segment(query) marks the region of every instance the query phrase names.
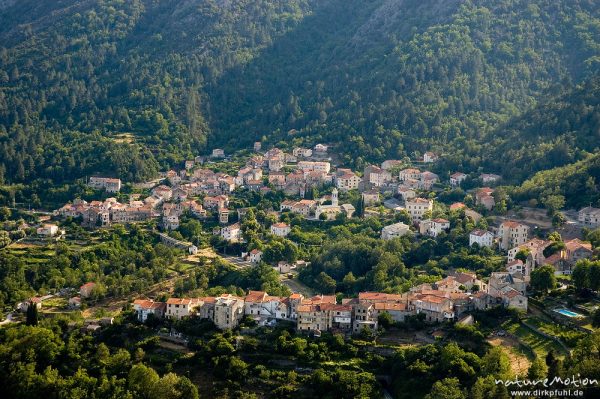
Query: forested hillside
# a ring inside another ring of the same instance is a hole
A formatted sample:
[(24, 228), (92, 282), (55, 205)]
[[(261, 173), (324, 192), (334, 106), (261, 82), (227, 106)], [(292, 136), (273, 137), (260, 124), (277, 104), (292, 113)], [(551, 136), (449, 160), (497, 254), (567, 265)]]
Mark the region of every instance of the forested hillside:
[(493, 133), (483, 152), (484, 164), (510, 178), (517, 183), (529, 177), (532, 173), (566, 165), (584, 159), (586, 154), (597, 152), (600, 148), (600, 75), (589, 79), (576, 87), (563, 93), (548, 96), (540, 101), (537, 106), (496, 129)]
[[(393, 1), (364, 3), (360, 1), (328, 1), (254, 61), (226, 73), (211, 89), (215, 140), (219, 143), (231, 143), (244, 133), (248, 143), (262, 135), (284, 139), (291, 128), (299, 130), (297, 135), (337, 143), (343, 142), (352, 144), (344, 147), (349, 160), (381, 160), (385, 157), (399, 157), (430, 149), (449, 154), (456, 152), (462, 157), (479, 155), (479, 146), (494, 138), (502, 139), (494, 130), (502, 123), (534, 106), (548, 94), (597, 71), (600, 39), (599, 6), (593, 2), (499, 1), (495, 2)], [(237, 112), (222, 112), (226, 108)]]
[[(129, 180), (143, 180), (155, 175), (159, 167), (167, 167), (218, 145), (233, 150), (265, 137), (270, 143), (293, 139), (313, 144), (319, 140), (338, 145), (346, 164), (361, 167), (364, 163), (415, 155), (429, 149), (444, 154), (449, 166), (472, 170), (482, 167), (511, 176), (516, 184), (542, 170), (571, 163), (598, 148), (597, 82), (591, 79), (600, 69), (600, 6), (593, 0), (546, 1), (514, 0), (485, 1), (431, 0), (293, 0), (177, 1), (65, 0), (49, 2), (24, 1), (0, 1), (0, 183), (30, 182), (40, 178), (64, 183), (94, 173), (114, 174)], [(534, 156), (518, 148), (532, 144)], [(496, 154), (514, 157), (507, 163)]]
[[(1, 6), (0, 55), (0, 177), (12, 182), (30, 181), (35, 178), (51, 178), (61, 182), (95, 172), (113, 173), (128, 179), (141, 180), (156, 174), (156, 160), (165, 166), (204, 150), (208, 128), (203, 118), (204, 82), (221, 74), (223, 70), (252, 58), (258, 50), (295, 24), (304, 15), (305, 1), (241, 1), (229, 2), (192, 0), (186, 1), (140, 1), (101, 0), (49, 2), (21, 1)], [(132, 155), (125, 162), (113, 153), (124, 152)], [(78, 131), (90, 136), (88, 140), (72, 140), (81, 137)], [(88, 144), (101, 147), (89, 151)]]

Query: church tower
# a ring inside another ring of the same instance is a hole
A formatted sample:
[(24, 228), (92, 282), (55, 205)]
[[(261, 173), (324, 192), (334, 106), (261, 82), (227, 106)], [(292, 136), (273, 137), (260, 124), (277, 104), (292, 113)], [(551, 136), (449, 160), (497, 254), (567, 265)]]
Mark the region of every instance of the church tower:
[(338, 192), (337, 188), (333, 188), (331, 196), (332, 204), (334, 207), (338, 206)]

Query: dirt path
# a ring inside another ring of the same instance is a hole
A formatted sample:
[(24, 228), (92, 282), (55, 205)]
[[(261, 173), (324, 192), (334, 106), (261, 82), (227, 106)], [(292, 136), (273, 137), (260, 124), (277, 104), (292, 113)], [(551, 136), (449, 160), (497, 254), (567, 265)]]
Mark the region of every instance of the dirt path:
[(506, 336), (502, 337), (495, 336), (486, 340), (493, 346), (501, 346), (509, 358), (512, 371), (517, 375), (521, 376), (526, 374), (531, 364), (531, 362), (526, 356), (519, 352), (519, 348), (520, 344), (518, 340), (512, 337)]

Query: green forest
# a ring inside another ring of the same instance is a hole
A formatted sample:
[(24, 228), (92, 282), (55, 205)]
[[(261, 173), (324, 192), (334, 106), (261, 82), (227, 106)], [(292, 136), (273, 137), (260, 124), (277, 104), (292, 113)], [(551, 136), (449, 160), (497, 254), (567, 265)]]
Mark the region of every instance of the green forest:
[[(487, 171), (502, 174), (510, 185), (518, 185), (547, 169), (556, 174), (598, 150), (599, 132), (600, 8), (591, 0), (557, 1), (440, 1), (348, 1), (332, 0), (186, 1), (115, 0), (39, 2), (28, 0), (0, 4), (0, 184), (7, 184), (19, 201), (28, 202), (50, 184), (69, 184), (93, 174), (113, 175), (133, 182), (155, 177), (158, 170), (180, 165), (184, 159), (207, 152), (218, 145), (230, 150), (249, 147), (256, 139), (272, 144), (332, 143), (345, 165), (361, 168), (367, 163), (392, 158), (415, 157), (430, 149), (443, 155), (443, 171)], [(568, 193), (567, 203), (578, 207), (584, 203)], [(597, 187), (598, 175), (593, 172), (585, 183)]]

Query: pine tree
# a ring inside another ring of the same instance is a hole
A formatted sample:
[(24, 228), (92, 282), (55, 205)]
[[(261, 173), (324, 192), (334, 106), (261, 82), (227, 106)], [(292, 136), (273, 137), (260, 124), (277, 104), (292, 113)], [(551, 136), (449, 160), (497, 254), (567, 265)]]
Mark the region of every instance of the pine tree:
[(30, 301), (27, 308), (26, 317), (26, 325), (31, 326), (36, 326), (38, 323), (38, 309), (36, 304), (32, 301)]
[(365, 206), (364, 201), (364, 197), (363, 199), (362, 195), (357, 204), (357, 206), (355, 212), (357, 216), (361, 218), (364, 217), (364, 210)]

